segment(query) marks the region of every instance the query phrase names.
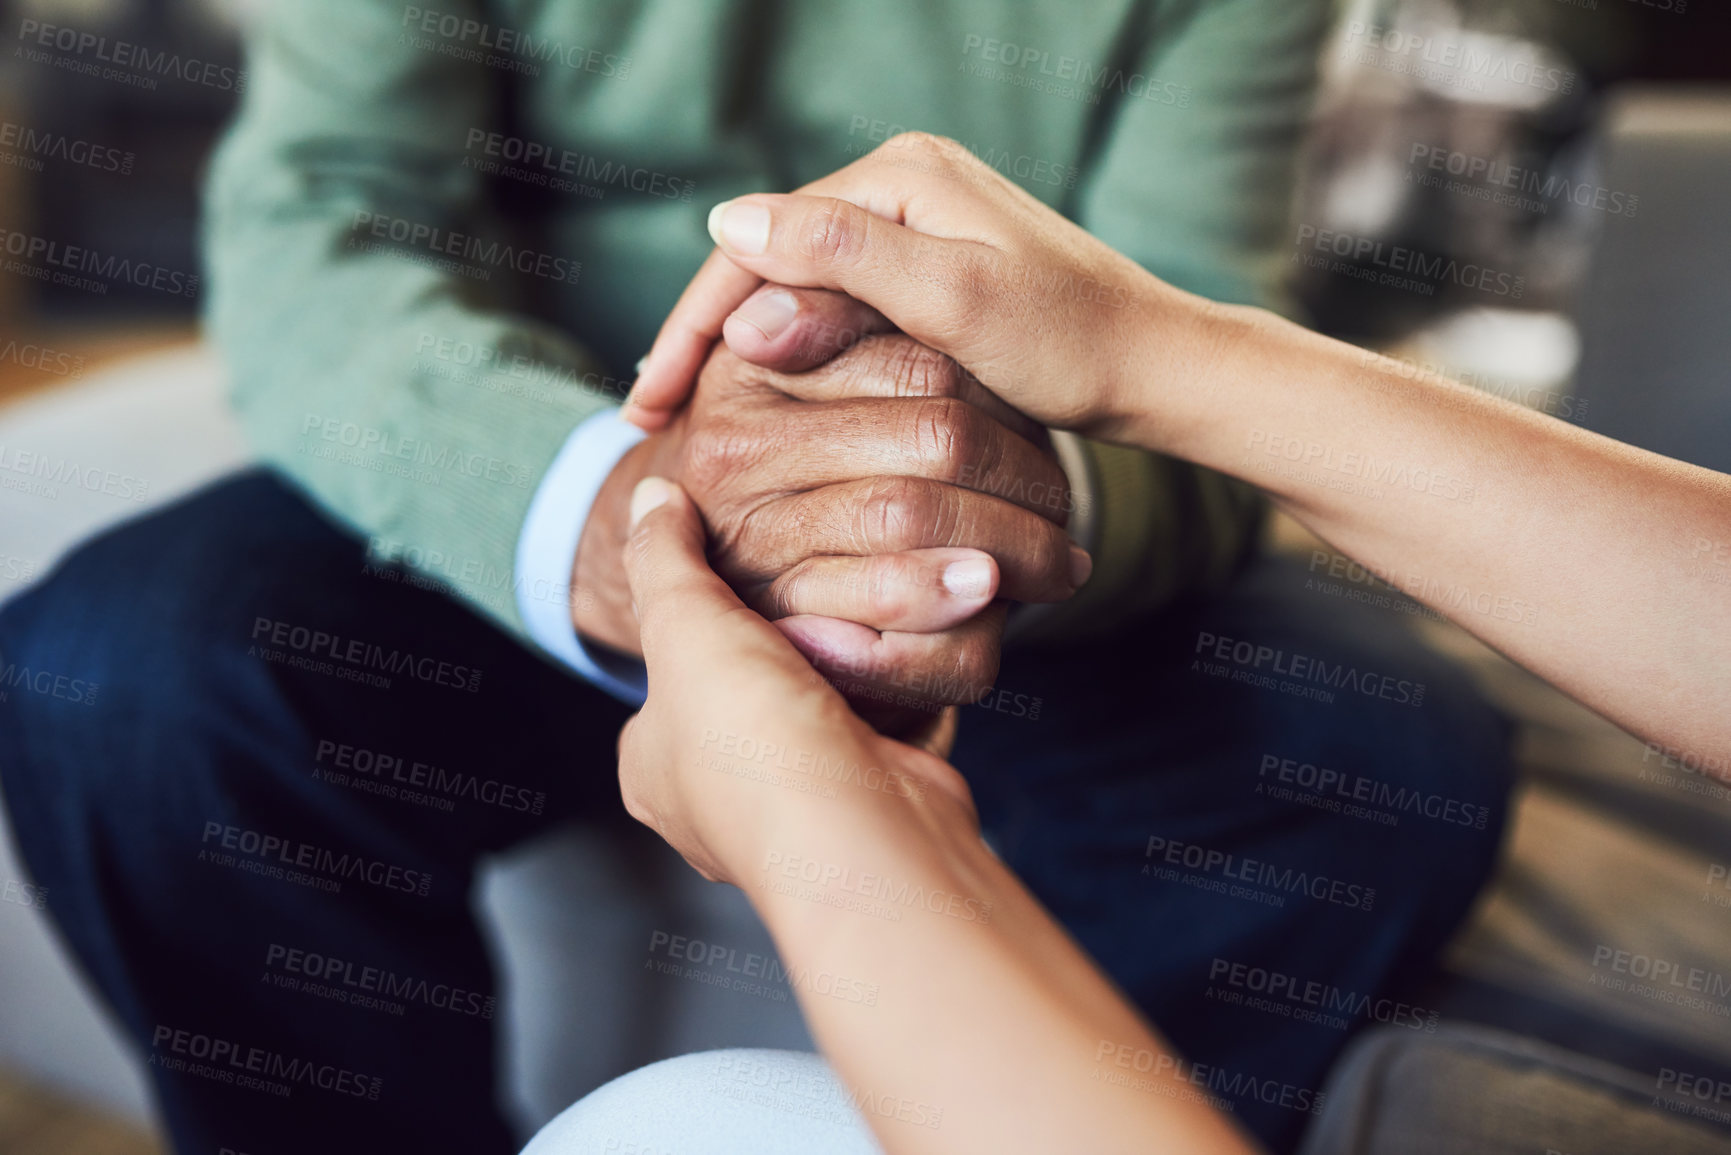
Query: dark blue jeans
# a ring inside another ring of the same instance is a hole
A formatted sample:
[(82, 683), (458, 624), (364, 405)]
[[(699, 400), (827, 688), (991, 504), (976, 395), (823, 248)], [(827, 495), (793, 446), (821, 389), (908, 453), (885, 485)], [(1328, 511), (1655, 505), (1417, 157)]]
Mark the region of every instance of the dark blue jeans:
[[(0, 616), (0, 782), (17, 840), (65, 938), (146, 1059), (178, 1151), (316, 1155), (422, 1149), (492, 1155), (514, 1147), (494, 1102), (493, 974), (470, 913), (469, 891), (477, 859), (566, 820), (628, 829), (616, 790), (614, 741), (627, 712), (440, 592), (368, 566), (364, 548), (273, 475), (250, 472), (90, 542)], [(1415, 642), (1397, 615), (1307, 588), (1304, 566), (1265, 559), (1222, 595), (1103, 641), (1007, 653), (995, 693), (966, 710), (956, 760), (975, 790), (988, 837), (1033, 890), (1183, 1053), (1188, 1078), (1278, 1149), (1302, 1133), (1330, 1062), (1354, 1028), (1381, 1020), (1424, 1029), (1411, 993), (1493, 866), (1507, 796), (1507, 729), (1457, 672)], [(1171, 1061), (1102, 1039), (1093, 1069), (1131, 1094)], [(402, 1010), (357, 1015), (352, 1002), (373, 996)]]

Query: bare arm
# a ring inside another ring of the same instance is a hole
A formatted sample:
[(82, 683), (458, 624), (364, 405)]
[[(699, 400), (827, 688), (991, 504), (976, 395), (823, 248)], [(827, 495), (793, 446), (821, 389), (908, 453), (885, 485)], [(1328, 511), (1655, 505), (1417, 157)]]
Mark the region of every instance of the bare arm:
[[(621, 737), (620, 784), (629, 811), (661, 834), (706, 876), (736, 883), (749, 895), (775, 939), (814, 1035), (890, 1155), (1024, 1151), (1239, 1153), (1255, 1148), (1179, 1074), (1187, 1072), (1120, 994), (981, 841), (970, 797), (958, 773), (934, 753), (880, 736), (860, 721), (772, 626), (745, 608), (704, 562), (702, 526), (682, 490), (652, 478), (634, 496), (635, 525), (626, 553), (649, 674), (649, 701)], [(926, 745), (942, 751), (948, 740), (929, 735)]]
[(1132, 380), (1113, 425), (1134, 441), (1169, 439), (1169, 451), (1256, 483), (1302, 523), (1376, 573), (1608, 718), (1644, 737), (1698, 752), (1731, 750), (1731, 588), (1713, 582), (1689, 560), (1731, 539), (1731, 478), (1631, 447), (1437, 376), (1423, 375), (1255, 310), (1222, 309), (1213, 312), (1214, 369), (1200, 389), (1172, 392), (1171, 416), (1157, 416), (1145, 400), (1156, 391)]
[[(1731, 548), (1731, 478), (1629, 447), (1432, 376), (1421, 376), (1256, 310), (1219, 306), (1167, 285), (1027, 196), (952, 143), (930, 140), (926, 173), (863, 159), (820, 183), (822, 196), (751, 196), (719, 207), (711, 222), (729, 262), (715, 262), (670, 318), (665, 340), (750, 293), (761, 278), (842, 289), (872, 304), (907, 333), (954, 356), (989, 388), (1034, 418), (1099, 438), (1173, 454), (1254, 482), (1325, 539), (1572, 695), (1643, 737), (1703, 755), (1731, 750), (1731, 598), (1689, 559)], [(681, 383), (652, 357), (633, 407), (651, 412), (677, 403)]]

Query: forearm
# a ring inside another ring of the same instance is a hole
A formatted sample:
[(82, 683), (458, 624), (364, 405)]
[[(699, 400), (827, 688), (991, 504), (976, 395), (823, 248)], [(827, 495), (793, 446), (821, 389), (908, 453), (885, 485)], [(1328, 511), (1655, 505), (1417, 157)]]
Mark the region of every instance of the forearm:
[(1700, 752), (1731, 747), (1723, 704), (1731, 695), (1731, 668), (1723, 651), (1731, 630), (1731, 602), (1720, 585), (1688, 576), (1688, 558), (1701, 544), (1731, 541), (1731, 479), (1626, 446), (1432, 375), (1424, 375), (1254, 310), (1186, 305), (1178, 343), (1170, 327), (1150, 328), (1145, 365), (1159, 368), (1130, 387), (1111, 436), (1165, 450), (1253, 482), (1304, 524), (1387, 580), (1616, 722), (1646, 737)]
[[(862, 1112), (890, 1154), (1079, 1150), (1100, 1151), (1243, 1152), (1254, 1148), (1179, 1075), (1185, 1067), (983, 843), (958, 809), (887, 800), (837, 818), (791, 824), (775, 867), (739, 877), (769, 927), (796, 987), (806, 1019), (824, 1052), (862, 1103), (879, 1105)], [(838, 886), (879, 895), (922, 895), (921, 901), (865, 900), (895, 916), (816, 901), (809, 885), (788, 894), (773, 887), (791, 854), (848, 872)], [(828, 996), (814, 975), (856, 979), (876, 997), (873, 1006)], [(912, 1102), (919, 1109), (899, 1119), (880, 1105)]]

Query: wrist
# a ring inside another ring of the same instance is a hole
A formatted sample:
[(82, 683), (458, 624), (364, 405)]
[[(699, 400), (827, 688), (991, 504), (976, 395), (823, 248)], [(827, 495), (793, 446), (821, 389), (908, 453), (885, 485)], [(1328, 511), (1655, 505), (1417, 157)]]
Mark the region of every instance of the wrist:
[(1259, 308), (1219, 303), (1161, 283), (1143, 310), (1130, 351), (1110, 386), (1098, 438), (1167, 454), (1218, 468), (1211, 440), (1235, 412), (1252, 403), (1249, 389), (1261, 380), (1254, 368), (1268, 337), (1268, 326), (1279, 318)]
[(583, 595), (573, 599), (572, 619), (575, 630), (586, 639), (633, 656), (642, 656), (639, 627), (623, 565), (623, 549), (629, 534), (629, 502), (636, 483), (651, 472), (654, 437), (629, 448), (610, 472), (597, 495), (583, 529), (573, 567), (572, 587)]
[[(885, 760), (883, 746), (900, 747), (887, 739), (843, 754), (844, 762), (860, 766), (860, 776), (831, 797), (782, 790), (792, 798), (763, 807), (751, 837), (734, 845), (730, 877), (746, 892), (765, 923), (777, 932), (833, 917), (850, 920), (846, 905), (812, 900), (809, 888), (876, 893), (875, 880), (891, 886), (918, 885), (929, 890), (942, 878), (941, 891), (989, 902), (991, 853), (984, 847), (972, 806), (954, 790), (914, 772), (893, 756)], [(796, 894), (775, 886), (778, 881), (803, 884), (808, 893)], [(814, 879), (810, 863), (821, 864)], [(879, 744), (875, 762), (871, 747)]]

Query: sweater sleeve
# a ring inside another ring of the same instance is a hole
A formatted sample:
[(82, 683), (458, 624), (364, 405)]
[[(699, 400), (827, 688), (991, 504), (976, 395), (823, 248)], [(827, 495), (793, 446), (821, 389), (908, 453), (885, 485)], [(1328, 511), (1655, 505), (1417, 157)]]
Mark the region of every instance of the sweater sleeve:
[[(479, 174), (465, 164), (464, 132), (490, 124), (497, 113), (506, 77), (466, 55), (442, 26), (419, 23), (421, 9), (385, 0), (295, 0), (270, 6), (249, 44), (250, 84), (239, 116), (215, 158), (207, 192), (208, 328), (230, 367), (235, 405), (258, 452), (332, 514), (369, 538), (371, 561), (399, 560), (444, 583), (500, 625), (523, 636), (512, 564), (518, 536), (537, 484), (578, 423), (612, 403), (611, 383), (586, 351), (510, 303), (526, 290), (548, 298), (569, 290), (583, 272), (575, 256), (517, 243), (487, 204)], [(483, 21), (479, 0), (441, 0), (440, 18)]]

